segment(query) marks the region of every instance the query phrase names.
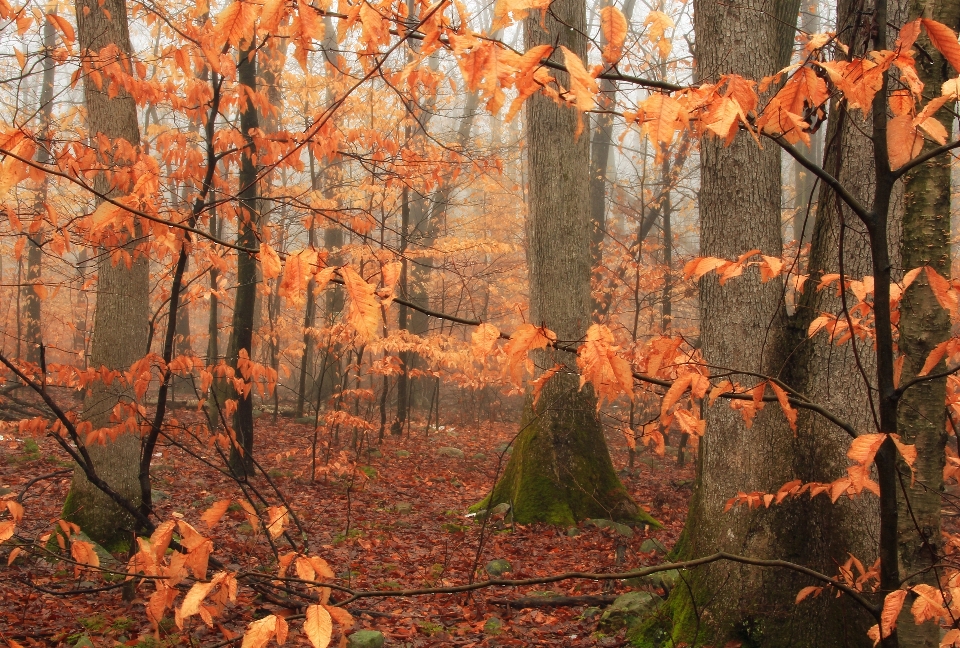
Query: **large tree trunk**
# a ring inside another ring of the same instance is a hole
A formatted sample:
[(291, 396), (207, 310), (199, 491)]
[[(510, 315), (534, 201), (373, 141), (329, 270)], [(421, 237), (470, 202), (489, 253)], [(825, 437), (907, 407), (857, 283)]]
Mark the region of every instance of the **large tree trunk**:
[[(821, 184), (814, 217), (804, 230), (811, 246), (808, 270), (810, 275), (791, 322), (791, 335), (785, 348), (787, 381), (797, 390), (863, 432), (875, 429), (869, 386), (875, 382), (877, 362), (874, 347), (859, 340), (836, 346), (822, 333), (808, 339), (809, 324), (824, 312), (842, 313), (843, 301), (834, 290), (815, 290), (823, 274), (842, 273), (848, 280), (859, 280), (872, 273), (870, 243), (856, 215), (840, 201), (834, 191)], [(791, 499), (780, 506), (777, 528), (782, 556), (830, 575), (853, 554), (866, 566), (876, 562), (879, 515), (876, 498), (869, 494), (852, 500), (843, 497), (834, 504), (824, 497)], [(824, 168), (845, 184), (855, 196), (867, 203), (872, 199), (875, 182), (871, 118), (859, 112), (849, 113), (841, 102), (833, 102), (827, 135)], [(792, 456), (794, 478), (807, 482), (830, 482), (844, 475), (849, 461), (846, 456), (851, 437), (815, 413), (800, 411)], [(801, 640), (828, 646), (870, 646), (866, 631), (875, 621), (849, 598), (820, 597), (803, 602), (791, 626), (799, 644)], [(838, 8), (841, 40), (855, 57), (873, 48), (870, 16), (859, 11), (861, 4), (855, 0), (842, 0)], [(782, 574), (785, 600), (811, 582), (807, 578), (793, 574)], [(857, 301), (848, 291), (846, 301), (851, 308)], [(802, 201), (810, 200), (811, 186)]]
[[(905, 465), (900, 468), (902, 490), (899, 494), (898, 532), (901, 573), (908, 576), (908, 585), (923, 583), (939, 587), (940, 570), (931, 567), (939, 563), (944, 550), (941, 534), (942, 477), (945, 458), (945, 398), (946, 378), (922, 382), (905, 392), (899, 406), (898, 428), (905, 443), (916, 444), (915, 483)], [(950, 277), (951, 156), (942, 155), (907, 174), (905, 181), (901, 257), (903, 271), (928, 265), (945, 277)], [(951, 327), (948, 312), (941, 308), (922, 273), (903, 295), (899, 328), (899, 348), (904, 357), (901, 385), (915, 377), (933, 348), (950, 337)], [(934, 91), (954, 75), (945, 60), (924, 34), (916, 45), (926, 54), (917, 58), (918, 75), (927, 88)], [(960, 3), (955, 0), (912, 0), (910, 10), (911, 18), (926, 17), (942, 22), (955, 30), (960, 26)], [(939, 646), (940, 633), (936, 624), (928, 623), (918, 626), (910, 621), (905, 606), (900, 621), (900, 646), (906, 648)], [(953, 112), (941, 109), (937, 116), (949, 134), (952, 128)], [(945, 366), (942, 361), (932, 372), (944, 372)], [(924, 151), (935, 145), (928, 142)]]
[[(240, 207), (238, 215), (238, 245), (248, 249), (258, 247), (259, 216), (257, 183), (258, 167), (254, 160), (256, 155), (251, 131), (258, 128), (258, 113), (252, 102), (248, 102), (240, 117), (241, 130), (246, 146), (241, 157), (241, 167), (238, 175)], [(233, 317), (233, 325), (228, 352), (228, 362), (236, 371), (241, 351), (245, 352), (247, 357), (252, 360), (252, 342), (256, 309), (257, 275), (258, 261), (252, 253), (238, 252), (237, 271), (237, 287)], [(253, 388), (245, 398), (233, 389), (231, 381), (230, 397), (239, 401), (232, 423), (237, 442), (231, 446), (230, 465), (232, 470), (237, 476), (252, 475), (254, 471), (252, 455), (254, 445)], [(239, 52), (238, 73), (239, 82), (252, 90), (256, 91), (256, 56), (250, 56), (254, 50), (244, 48)], [(238, 369), (237, 378), (241, 375)]]
[[(705, 411), (706, 431), (700, 443), (698, 477), (684, 534), (674, 554), (687, 558), (723, 551), (763, 558), (780, 557), (774, 531), (777, 509), (736, 507), (724, 513), (725, 503), (739, 492), (773, 492), (790, 479), (793, 437), (779, 408), (769, 407), (758, 413), (749, 429), (738, 412), (719, 400)], [(707, 137), (701, 142), (700, 254), (731, 259), (753, 248), (777, 257), (782, 253), (780, 154), (773, 145), (760, 149), (748, 134), (741, 134), (727, 147), (719, 138)], [(667, 608), (673, 639), (701, 645), (725, 645), (728, 640), (759, 641), (762, 632), (762, 645), (795, 646), (789, 632), (779, 633), (785, 613), (794, 613), (792, 593), (783, 592), (781, 573), (718, 562), (695, 571), (673, 592)], [(706, 364), (768, 374), (779, 372), (778, 349), (785, 320), (781, 296), (783, 284), (775, 279), (762, 284), (758, 270), (752, 270), (721, 287), (716, 276), (708, 275), (701, 280), (700, 314), (702, 350)], [(706, 0), (694, 1), (697, 72), (700, 82), (714, 81), (719, 74), (734, 73), (755, 80), (774, 73), (788, 64), (800, 0), (771, 3), (755, 0), (732, 4)], [(751, 386), (757, 379), (734, 374), (732, 379)], [(784, 605), (785, 596), (791, 596), (789, 611)]]
[[(573, 355), (540, 353), (534, 358), (540, 372), (560, 360), (570, 369), (554, 375), (544, 387), (536, 408), (528, 398), (515, 451), (486, 504), (511, 503), (515, 521), (567, 524), (589, 517), (636, 520), (643, 516), (615, 474), (598, 415), (596, 398), (589, 385), (580, 390)], [(530, 98), (525, 107), (529, 184), (526, 238), (529, 279), (530, 322), (547, 325), (561, 340), (573, 342), (582, 338), (591, 320), (588, 190), (589, 140), (585, 135), (575, 136), (581, 116), (572, 109), (539, 94)], [(547, 16), (533, 15), (524, 21), (526, 49), (545, 43), (564, 46), (585, 59), (585, 5), (583, 0), (554, 0)]]
[[(98, 264), (98, 289), (91, 354), (91, 366), (125, 370), (146, 353), (149, 312), (149, 266), (145, 255), (133, 255), (135, 244), (125, 246), (134, 258), (129, 268), (123, 263), (114, 265), (109, 254), (101, 254)], [(78, 524), (93, 539), (112, 548), (130, 541), (134, 530), (133, 519), (87, 480), (82, 470), (76, 469), (64, 507), (64, 517)], [(101, 88), (85, 79), (84, 88), (89, 140), (94, 144), (100, 134), (112, 141), (123, 139), (136, 149), (140, 141), (135, 102), (122, 88), (111, 89), (105, 79)], [(77, 0), (76, 11), (80, 52), (96, 57), (102, 48), (115, 44), (122, 56), (129, 56), (131, 50), (125, 0)], [(121, 433), (114, 441), (88, 447), (94, 470), (117, 492), (138, 506), (140, 499), (139, 469), (140, 439), (136, 433)], [(83, 416), (95, 429), (107, 425), (113, 408), (119, 400), (129, 401), (131, 394), (115, 380), (110, 386), (96, 382), (85, 400)], [(107, 195), (123, 195), (130, 187), (116, 187), (105, 172), (95, 176), (95, 190)], [(98, 153), (106, 169), (122, 162), (113, 159), (112, 151), (100, 149)], [(108, 94), (112, 89), (116, 94), (111, 98)], [(128, 60), (120, 64), (129, 67)]]
[[(25, 325), (23, 336), (25, 345), (25, 358), (27, 362), (38, 363), (40, 359), (40, 347), (42, 343), (40, 291), (42, 263), (42, 251), (40, 247), (44, 231), (41, 227), (27, 237), (27, 266), (22, 289), (23, 310), (22, 315)], [(55, 46), (56, 32), (51, 19), (47, 17), (43, 30), (43, 50), (44, 56), (40, 100), (40, 146), (36, 155), (37, 162), (44, 165), (53, 162), (53, 157), (50, 151), (55, 70), (53, 51)], [(34, 208), (34, 218), (42, 224), (49, 183), (49, 178), (45, 175), (38, 190)]]

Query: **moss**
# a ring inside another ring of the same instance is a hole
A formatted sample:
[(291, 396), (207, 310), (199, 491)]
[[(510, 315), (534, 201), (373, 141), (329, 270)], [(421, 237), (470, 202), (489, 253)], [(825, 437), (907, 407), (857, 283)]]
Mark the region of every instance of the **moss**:
[[(72, 487), (65, 498), (62, 512), (62, 518), (75, 524), (92, 539), (111, 554), (129, 553), (131, 539), (128, 531), (115, 527), (110, 531), (105, 531), (98, 533), (100, 526), (100, 517), (96, 511), (88, 511), (77, 504), (78, 496), (77, 492)], [(50, 536), (57, 548), (55, 537)]]
[[(515, 449), (491, 495), (469, 509), (474, 512), (503, 503), (510, 503), (514, 520), (519, 523), (539, 522), (568, 526), (586, 518), (602, 518), (631, 523), (641, 523), (659, 527), (659, 523), (634, 503), (614, 471), (596, 412), (596, 402), (588, 386), (580, 392), (576, 377), (559, 375), (550, 380), (541, 396), (540, 407), (535, 411), (529, 398), (524, 410), (523, 430), (514, 443)], [(554, 405), (548, 409), (541, 404), (552, 400), (548, 390), (552, 392)]]
[(687, 587), (680, 585), (672, 590), (667, 600), (648, 618), (628, 633), (630, 644), (637, 648), (663, 648), (687, 645), (704, 645), (705, 627), (699, 624), (695, 608)]

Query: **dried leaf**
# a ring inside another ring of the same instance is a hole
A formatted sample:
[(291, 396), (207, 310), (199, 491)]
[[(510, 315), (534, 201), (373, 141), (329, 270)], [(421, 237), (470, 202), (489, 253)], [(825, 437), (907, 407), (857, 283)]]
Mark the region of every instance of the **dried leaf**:
[(620, 59), (624, 43), (628, 30), (628, 24), (626, 18), (620, 10), (612, 5), (607, 5), (600, 10), (601, 30), (606, 43), (602, 53), (603, 59), (608, 64), (616, 62)]
[(201, 515), (201, 520), (211, 529), (218, 523), (227, 510), (231, 502), (231, 499), (225, 499), (216, 502)]
[(323, 605), (311, 605), (306, 608), (303, 630), (312, 645), (316, 648), (326, 648), (329, 644), (331, 640), (332, 630), (332, 622), (331, 617)]

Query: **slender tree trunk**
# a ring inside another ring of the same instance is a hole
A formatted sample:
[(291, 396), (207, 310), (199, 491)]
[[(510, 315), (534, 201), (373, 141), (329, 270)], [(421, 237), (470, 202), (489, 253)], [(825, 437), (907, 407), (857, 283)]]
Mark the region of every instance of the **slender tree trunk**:
[[(258, 113), (252, 102), (248, 102), (240, 117), (241, 130), (246, 146), (242, 154), (239, 181), (238, 246), (257, 249), (259, 223), (257, 175), (258, 167), (254, 160), (255, 153), (251, 130), (258, 128)], [(228, 362), (237, 372), (237, 377), (241, 376), (237, 365), (242, 351), (248, 359), (253, 360), (252, 348), (257, 286), (257, 259), (252, 253), (238, 252), (237, 269), (237, 287), (233, 318), (233, 325), (228, 353)], [(252, 452), (254, 447), (253, 388), (246, 397), (233, 390), (231, 381), (231, 397), (238, 401), (232, 424), (237, 441), (231, 448), (230, 464), (234, 473), (241, 476), (253, 474)], [(252, 91), (256, 91), (256, 57), (250, 55), (254, 50), (244, 48), (239, 52), (238, 77), (240, 84), (248, 87)]]
[[(898, 427), (904, 442), (916, 445), (917, 457), (913, 476), (906, 465), (900, 464), (898, 530), (901, 573), (907, 576), (909, 585), (924, 583), (937, 587), (944, 573), (936, 567), (944, 553), (941, 532), (941, 512), (946, 439), (945, 420), (946, 378), (920, 383), (905, 392), (899, 404)], [(943, 155), (908, 173), (905, 179), (901, 255), (903, 271), (928, 265), (946, 278), (950, 276), (951, 156)], [(915, 377), (933, 348), (950, 337), (951, 325), (947, 311), (941, 308), (922, 273), (905, 293), (901, 303), (898, 347), (904, 357), (901, 384)], [(916, 45), (926, 54), (916, 57), (918, 74), (927, 89), (938, 89), (954, 72), (924, 34)], [(960, 3), (956, 0), (913, 0), (910, 4), (911, 18), (921, 17), (932, 18), (957, 30), (960, 25)], [(910, 622), (906, 608), (900, 618), (900, 646), (904, 648), (938, 647), (940, 638), (939, 628), (930, 622), (919, 626)], [(937, 116), (948, 132), (952, 130), (953, 112), (941, 109)], [(941, 361), (932, 373), (945, 371), (945, 364)], [(934, 147), (929, 141), (924, 150)]]
[[(580, 390), (575, 358), (569, 354), (540, 354), (534, 359), (539, 372), (561, 360), (569, 369), (556, 374), (545, 384), (536, 408), (528, 398), (516, 447), (501, 478), (484, 504), (511, 503), (516, 522), (542, 521), (566, 525), (588, 517), (639, 521), (643, 516), (615, 474), (598, 415), (595, 396), (589, 385)], [(538, 93), (525, 104), (529, 185), (526, 236), (531, 322), (548, 326), (561, 340), (574, 341), (582, 338), (591, 320), (589, 226), (588, 198), (589, 144), (587, 136), (575, 137), (580, 117), (574, 110)], [(546, 16), (532, 15), (525, 20), (524, 32), (527, 50), (542, 43), (565, 46), (584, 59), (586, 51), (584, 0), (555, 0)]]
[[(606, 217), (606, 196), (608, 181), (607, 175), (612, 151), (614, 116), (612, 109), (615, 105), (617, 88), (616, 83), (608, 79), (600, 79), (599, 103), (601, 111), (606, 110), (610, 112), (599, 112), (594, 116), (590, 157), (589, 185), (590, 245), (591, 262), (595, 281), (599, 281), (601, 276), (596, 273), (603, 262), (602, 247), (607, 228)], [(602, 299), (592, 298), (592, 308), (596, 316), (602, 316), (606, 314), (610, 304)], [(626, 0), (623, 5), (622, 12), (629, 25), (637, 0)], [(606, 43), (601, 31), (599, 47), (603, 48)], [(602, 0), (601, 8), (611, 5), (609, 0)]]
[[(42, 220), (45, 213), (44, 204), (47, 199), (49, 180), (46, 174), (40, 184), (34, 207), (34, 217), (40, 226), (27, 237), (27, 263), (26, 272), (21, 289), (25, 330), (23, 334), (26, 352), (24, 357), (27, 362), (36, 363), (40, 362), (40, 346), (42, 342), (41, 315), (41, 290), (42, 252), (40, 245), (43, 235)], [(37, 163), (45, 165), (54, 161), (50, 150), (51, 138), (55, 65), (52, 55), (55, 46), (56, 32), (51, 20), (47, 17), (43, 29), (43, 69), (40, 99), (40, 144), (36, 156)]]
[[(100, 254), (91, 356), (91, 366), (125, 370), (143, 356), (148, 334), (149, 306), (149, 267), (146, 255), (134, 255), (135, 244), (131, 242), (124, 247), (133, 257), (130, 267), (123, 263), (114, 265), (109, 254)], [(133, 519), (87, 480), (82, 470), (74, 470), (73, 481), (64, 506), (64, 517), (76, 523), (93, 539), (111, 548), (130, 542), (135, 529)], [(119, 63), (129, 70), (131, 49), (125, 0), (76, 0), (79, 47), (82, 55), (96, 58), (104, 47), (115, 45), (123, 60)], [(99, 135), (112, 141), (122, 139), (135, 148), (141, 143), (134, 99), (121, 88), (109, 88), (107, 79), (100, 88), (85, 77), (84, 94), (90, 143), (95, 143)], [(136, 433), (124, 432), (105, 444), (89, 446), (88, 450), (95, 470), (113, 489), (136, 505), (140, 503), (139, 465), (141, 441)], [(84, 403), (83, 418), (96, 429), (108, 424), (111, 412), (118, 401), (130, 401), (131, 393), (116, 380), (110, 385), (98, 382), (93, 385)], [(107, 172), (96, 175), (94, 185), (97, 191), (109, 196), (123, 195), (130, 187), (115, 186)], [(122, 162), (113, 159), (113, 151), (98, 149), (99, 161), (108, 169)]]
[[(795, 193), (794, 201), (793, 238), (802, 244), (810, 242), (813, 225), (813, 218), (807, 218), (807, 214), (813, 214), (812, 209), (808, 212), (807, 207), (811, 202), (816, 204), (815, 188), (816, 184), (814, 175), (797, 162), (793, 160), (794, 188)], [(801, 0), (800, 17), (800, 29), (808, 36), (820, 32), (820, 9), (819, 0)], [(798, 148), (807, 157), (820, 165), (823, 157), (823, 129), (810, 136), (811, 146), (799, 141)], [(840, 0), (839, 4), (843, 4), (844, 0)]]

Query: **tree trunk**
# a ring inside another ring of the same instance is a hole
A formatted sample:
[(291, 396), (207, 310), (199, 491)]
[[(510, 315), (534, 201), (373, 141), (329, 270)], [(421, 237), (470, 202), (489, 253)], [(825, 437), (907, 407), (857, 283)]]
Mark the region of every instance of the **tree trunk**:
[[(534, 357), (539, 372), (561, 360), (569, 369), (558, 373), (545, 384), (536, 408), (529, 397), (525, 407), (521, 432), (505, 472), (484, 504), (511, 503), (516, 522), (542, 521), (557, 524), (570, 524), (589, 517), (629, 520), (647, 519), (627, 493), (614, 471), (598, 415), (596, 398), (589, 385), (580, 390), (574, 356), (560, 353), (554, 359), (542, 352)], [(581, 340), (591, 320), (588, 190), (589, 176), (589, 137), (575, 137), (581, 114), (538, 93), (525, 103), (529, 184), (526, 240), (529, 274), (530, 322), (548, 326), (563, 341)], [(524, 21), (526, 49), (545, 43), (564, 46), (585, 59), (585, 5), (583, 0), (554, 0), (547, 15), (533, 14)]]
[[(758, 413), (749, 429), (739, 413), (720, 400), (705, 410), (706, 432), (700, 442), (698, 477), (684, 533), (674, 552), (677, 557), (688, 558), (722, 551), (762, 558), (781, 557), (774, 531), (775, 509), (736, 507), (724, 513), (725, 503), (739, 492), (773, 492), (790, 479), (793, 437), (779, 408), (769, 407)], [(753, 248), (777, 257), (782, 253), (780, 153), (773, 145), (760, 149), (749, 135), (741, 134), (727, 147), (719, 138), (705, 137), (701, 144), (700, 255), (732, 259)], [(700, 645), (723, 645), (730, 641), (776, 646), (796, 645), (788, 632), (778, 630), (788, 614), (797, 617), (793, 602), (796, 592), (784, 592), (782, 573), (717, 562), (692, 573), (683, 586), (674, 589), (664, 614), (675, 642), (685, 641)], [(784, 319), (781, 296), (783, 284), (775, 279), (762, 284), (758, 270), (752, 269), (722, 287), (712, 274), (701, 279), (700, 315), (702, 350), (705, 362), (714, 367), (729, 367), (771, 375), (780, 371), (777, 355)], [(789, 59), (800, 0), (771, 3), (755, 0), (731, 4), (705, 0), (694, 0), (697, 72), (700, 82), (711, 82), (720, 74), (733, 73), (757, 80), (784, 68)], [(730, 378), (751, 386), (757, 379), (735, 374)]]
[[(41, 281), (42, 261), (42, 251), (39, 244), (43, 238), (43, 225), (27, 237), (27, 266), (22, 288), (23, 312), (25, 327), (23, 335), (25, 346), (25, 361), (39, 364), (42, 340), (41, 319), (41, 298), (39, 293)], [(51, 19), (47, 17), (43, 29), (43, 50), (44, 54), (40, 101), (40, 145), (36, 154), (37, 162), (44, 165), (52, 163), (54, 158), (50, 152), (55, 71), (53, 52), (55, 46), (56, 32)], [(34, 217), (41, 225), (44, 213), (44, 204), (47, 199), (49, 180), (45, 174), (39, 188), (34, 207)]]
[[(817, 205), (814, 193), (816, 185), (814, 174), (793, 160), (794, 188), (793, 238), (801, 244), (810, 242), (813, 226), (812, 209), (808, 210), (808, 206)], [(820, 32), (820, 11), (819, 0), (806, 0), (801, 3), (800, 14), (800, 28), (806, 36)], [(800, 141), (797, 146), (804, 156), (820, 165), (822, 160), (823, 142), (822, 129), (810, 135), (811, 143), (810, 147)]]
[[(129, 268), (123, 263), (113, 265), (109, 254), (101, 254), (98, 264), (98, 288), (91, 353), (91, 366), (125, 370), (144, 355), (148, 336), (149, 304), (149, 265), (145, 255), (135, 255)], [(76, 523), (93, 539), (111, 549), (130, 542), (135, 529), (133, 519), (87, 480), (82, 470), (76, 469), (64, 507), (64, 517)], [(101, 89), (85, 78), (84, 94), (90, 143), (94, 145), (101, 134), (111, 141), (123, 139), (136, 149), (140, 141), (135, 102), (122, 88), (111, 89), (106, 78)], [(103, 47), (115, 45), (122, 56), (130, 56), (131, 49), (125, 0), (76, 0), (76, 13), (80, 51), (83, 55), (97, 57)], [(139, 466), (140, 440), (137, 434), (124, 432), (104, 445), (89, 446), (88, 451), (97, 474), (117, 492), (138, 506), (140, 501)], [(83, 418), (96, 429), (107, 425), (113, 408), (120, 400), (129, 401), (131, 393), (115, 381), (109, 386), (98, 382), (93, 385), (84, 403)], [(106, 195), (123, 195), (130, 187), (114, 187), (108, 172), (96, 175), (94, 185), (96, 190)], [(106, 169), (118, 164), (111, 152), (100, 149), (98, 153)], [(124, 249), (133, 255), (135, 243), (128, 243)], [(129, 66), (129, 61), (122, 61), (120, 65)], [(116, 93), (112, 98), (107, 94), (112, 90)]]
[[(915, 483), (907, 466), (900, 465), (898, 532), (901, 573), (908, 576), (908, 585), (923, 583), (938, 587), (942, 571), (931, 566), (938, 564), (943, 553), (943, 540), (941, 536), (941, 512), (946, 439), (945, 418), (946, 378), (921, 382), (905, 392), (899, 404), (898, 428), (904, 443), (916, 444)], [(946, 278), (950, 276), (951, 156), (942, 155), (908, 173), (905, 179), (901, 255), (903, 271), (928, 265)], [(902, 298), (898, 346), (904, 357), (901, 384), (914, 378), (935, 346), (951, 337), (949, 313), (940, 307), (922, 272)], [(937, 89), (953, 75), (944, 58), (923, 34), (916, 44), (926, 55), (916, 57), (918, 75), (928, 89)], [(960, 3), (955, 0), (913, 0), (910, 4), (910, 18), (923, 17), (935, 19), (956, 30), (960, 24)], [(900, 618), (900, 646), (904, 648), (938, 647), (940, 638), (939, 628), (931, 622), (917, 626), (910, 621), (906, 604)], [(951, 133), (953, 115), (951, 111), (941, 109), (936, 116)], [(943, 372), (946, 367), (942, 360), (931, 373)], [(924, 151), (936, 146), (928, 141)]]
[[(252, 102), (248, 102), (240, 117), (241, 130), (246, 146), (241, 157), (239, 181), (238, 245), (247, 248), (257, 248), (259, 223), (257, 182), (258, 168), (254, 160), (256, 152), (253, 148), (252, 130), (258, 128), (258, 113)], [(237, 378), (241, 375), (237, 369), (241, 350), (251, 360), (257, 286), (257, 258), (250, 253), (238, 251), (237, 272), (237, 287), (233, 317), (233, 325), (228, 353), (228, 362), (237, 372)], [(237, 441), (231, 447), (230, 463), (232, 471), (239, 476), (252, 475), (254, 471), (252, 455), (254, 445), (253, 430), (253, 388), (245, 398), (234, 390), (230, 381), (230, 397), (238, 401), (232, 424)], [(245, 48), (239, 51), (238, 76), (240, 84), (248, 87), (252, 91), (256, 91), (256, 56), (250, 56), (255, 50)]]
[[(612, 150), (614, 117), (613, 108), (616, 103), (617, 86), (613, 80), (601, 79), (599, 84), (600, 90), (599, 98), (600, 110), (593, 119), (589, 177), (590, 248), (592, 269), (595, 281), (601, 281), (601, 276), (597, 272), (603, 262), (602, 247), (607, 228), (606, 217), (606, 196), (608, 180), (607, 176)], [(600, 299), (592, 298), (592, 308), (596, 317), (605, 315), (610, 306), (609, 302)], [(637, 0), (626, 0), (623, 5), (622, 12), (629, 25)], [(598, 46), (602, 49), (607, 44), (601, 30)], [(610, 5), (610, 0), (602, 0), (600, 9)]]
[[(834, 289), (815, 290), (823, 274), (842, 273), (847, 280), (859, 280), (872, 273), (870, 242), (857, 217), (828, 186), (821, 185), (818, 197), (813, 198), (816, 211), (805, 229), (811, 246), (808, 267), (809, 276), (793, 317), (784, 357), (791, 358), (784, 378), (792, 387), (853, 425), (857, 430), (870, 431), (875, 428), (870, 388), (875, 382), (877, 362), (874, 347), (858, 339), (838, 346), (822, 333), (808, 339), (809, 324), (823, 313), (843, 313), (843, 302)], [(879, 513), (875, 496), (862, 496), (852, 500), (842, 496), (834, 505), (824, 497), (792, 499), (780, 505), (777, 529), (782, 556), (830, 575), (853, 554), (866, 566), (876, 562)], [(831, 104), (823, 165), (865, 204), (872, 199), (875, 183), (871, 117), (847, 112), (842, 101)], [(792, 455), (794, 479), (828, 483), (844, 475), (849, 462), (846, 454), (851, 437), (815, 413), (800, 410)], [(791, 628), (797, 639), (830, 646), (870, 646), (866, 631), (875, 621), (849, 598), (820, 597), (802, 602), (802, 617)], [(840, 39), (856, 57), (872, 49), (870, 16), (861, 12), (857, 0), (842, 0), (838, 6)], [(793, 574), (782, 574), (786, 598), (810, 584), (809, 579)], [(849, 290), (844, 298), (850, 308), (857, 302)], [(811, 186), (803, 198), (804, 208), (810, 197)]]

